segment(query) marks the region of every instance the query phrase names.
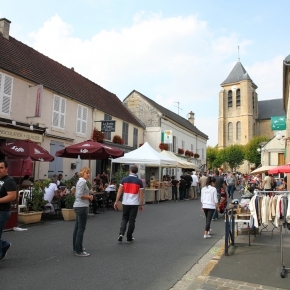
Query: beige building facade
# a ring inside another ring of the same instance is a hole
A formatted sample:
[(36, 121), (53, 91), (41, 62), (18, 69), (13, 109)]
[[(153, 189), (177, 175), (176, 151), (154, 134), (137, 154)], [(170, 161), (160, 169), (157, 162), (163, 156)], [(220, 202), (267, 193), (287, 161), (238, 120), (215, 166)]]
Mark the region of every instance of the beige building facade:
[[(222, 149), (235, 144), (245, 145), (252, 140), (253, 137), (258, 136), (264, 136), (270, 139), (272, 139), (275, 134), (275, 132), (271, 130), (271, 117), (276, 116), (285, 116), (282, 104), (282, 99), (275, 99), (263, 101), (258, 100), (257, 87), (241, 63), (238, 61), (226, 79), (221, 85), (222, 89), (219, 94), (218, 146), (218, 148)], [(250, 173), (250, 165), (246, 160), (243, 165), (237, 170), (246, 173)], [(225, 168), (226, 170), (230, 170), (229, 168)]]

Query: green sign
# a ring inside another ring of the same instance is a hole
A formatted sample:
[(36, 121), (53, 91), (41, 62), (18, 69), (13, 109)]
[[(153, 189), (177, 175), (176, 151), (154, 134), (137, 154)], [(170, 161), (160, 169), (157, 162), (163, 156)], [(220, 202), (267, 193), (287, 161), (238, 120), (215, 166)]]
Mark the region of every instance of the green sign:
[(276, 130), (285, 130), (286, 128), (286, 117), (284, 116), (274, 116), (276, 117), (271, 117), (271, 130), (275, 131)]

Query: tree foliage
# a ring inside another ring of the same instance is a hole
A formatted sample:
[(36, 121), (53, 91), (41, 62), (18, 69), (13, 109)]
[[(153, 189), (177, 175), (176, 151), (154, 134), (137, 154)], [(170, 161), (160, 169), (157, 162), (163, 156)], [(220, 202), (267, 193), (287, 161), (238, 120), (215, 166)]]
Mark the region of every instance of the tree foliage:
[(236, 170), (239, 166), (243, 164), (245, 154), (244, 151), (244, 146), (242, 145), (236, 144), (225, 148), (223, 150), (222, 156), (225, 162), (227, 162), (232, 170)]
[(219, 151), (217, 147), (214, 147), (208, 146), (206, 150), (207, 162), (207, 167), (213, 169), (215, 168), (214, 163), (217, 158)]
[(250, 163), (254, 163), (256, 166), (256, 167), (260, 165), (261, 161), (261, 154), (256, 150), (261, 147), (258, 145), (263, 142), (267, 142), (269, 139), (263, 136), (257, 136), (259, 137), (255, 137), (245, 145), (245, 159), (249, 161)]

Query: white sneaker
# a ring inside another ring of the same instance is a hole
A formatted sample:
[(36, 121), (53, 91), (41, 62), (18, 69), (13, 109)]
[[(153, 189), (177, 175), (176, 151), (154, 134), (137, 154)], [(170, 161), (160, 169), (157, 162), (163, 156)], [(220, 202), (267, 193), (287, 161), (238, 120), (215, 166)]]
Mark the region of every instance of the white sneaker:
[(212, 233), (212, 229), (210, 229), (209, 232)]
[(204, 238), (211, 238), (211, 235), (207, 234), (209, 235), (204, 235)]

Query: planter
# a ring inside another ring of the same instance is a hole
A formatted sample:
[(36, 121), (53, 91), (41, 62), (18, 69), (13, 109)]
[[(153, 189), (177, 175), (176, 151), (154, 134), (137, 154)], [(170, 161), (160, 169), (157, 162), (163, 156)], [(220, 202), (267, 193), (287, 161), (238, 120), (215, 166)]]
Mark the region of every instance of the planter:
[(26, 213), (19, 213), (18, 216), (18, 221), (23, 224), (27, 224), (36, 223), (40, 222), (42, 216), (42, 212), (30, 212)]
[(62, 213), (64, 220), (69, 221), (74, 220), (76, 219), (76, 215), (74, 210), (73, 209), (69, 209), (63, 208), (62, 211)]

